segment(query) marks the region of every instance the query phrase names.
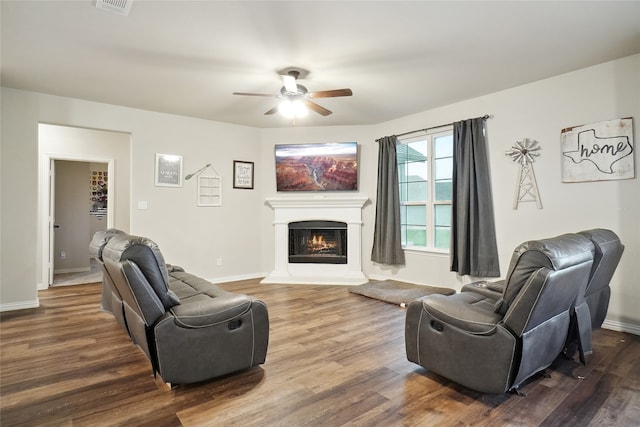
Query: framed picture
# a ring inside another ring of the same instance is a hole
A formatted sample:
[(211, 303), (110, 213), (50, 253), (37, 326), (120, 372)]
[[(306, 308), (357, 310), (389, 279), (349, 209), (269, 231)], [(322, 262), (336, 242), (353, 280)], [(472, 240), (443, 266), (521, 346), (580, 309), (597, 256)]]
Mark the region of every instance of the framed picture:
[(254, 189), (254, 162), (238, 161), (233, 161), (233, 167), (234, 173), (233, 188), (248, 189)]
[(155, 154), (155, 186), (174, 187), (182, 187), (182, 156), (163, 154)]

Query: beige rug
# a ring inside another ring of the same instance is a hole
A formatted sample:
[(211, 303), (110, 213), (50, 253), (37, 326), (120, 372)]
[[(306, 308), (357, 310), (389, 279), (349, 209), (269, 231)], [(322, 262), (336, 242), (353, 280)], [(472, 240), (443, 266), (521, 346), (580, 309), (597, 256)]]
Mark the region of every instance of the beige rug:
[(456, 293), (454, 289), (439, 287), (435, 287), (424, 285), (419, 285), (390, 280), (383, 281), (375, 281), (356, 286), (349, 287), (349, 292), (380, 300), (387, 302), (404, 306), (415, 299), (436, 293), (440, 294), (449, 295)]

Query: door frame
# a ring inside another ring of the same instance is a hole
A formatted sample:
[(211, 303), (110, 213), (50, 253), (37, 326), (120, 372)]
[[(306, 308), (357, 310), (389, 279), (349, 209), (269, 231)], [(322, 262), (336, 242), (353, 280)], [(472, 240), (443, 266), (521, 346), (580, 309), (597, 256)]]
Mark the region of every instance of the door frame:
[(50, 211), (55, 205), (55, 192), (51, 192), (55, 177), (52, 177), (51, 170), (54, 161), (58, 160), (75, 161), (89, 163), (106, 163), (109, 177), (107, 184), (108, 199), (107, 208), (107, 228), (112, 228), (114, 224), (115, 190), (115, 159), (86, 155), (78, 155), (54, 153), (42, 153), (40, 161), (41, 191), (40, 192), (41, 198), (40, 205), (41, 207), (40, 230), (42, 246), (42, 275), (40, 283), (38, 285), (38, 290), (48, 289), (50, 282), (51, 272), (54, 266), (53, 259), (54, 255), (52, 250), (53, 246), (52, 236), (53, 232), (53, 212)]

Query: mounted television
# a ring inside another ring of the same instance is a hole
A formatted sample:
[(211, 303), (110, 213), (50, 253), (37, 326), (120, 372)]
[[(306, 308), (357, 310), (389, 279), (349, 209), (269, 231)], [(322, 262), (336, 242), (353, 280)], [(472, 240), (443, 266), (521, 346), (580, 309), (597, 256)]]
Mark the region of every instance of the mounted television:
[(296, 144), (275, 145), (277, 191), (356, 191), (358, 178), (358, 147), (356, 142), (342, 142), (338, 143)]

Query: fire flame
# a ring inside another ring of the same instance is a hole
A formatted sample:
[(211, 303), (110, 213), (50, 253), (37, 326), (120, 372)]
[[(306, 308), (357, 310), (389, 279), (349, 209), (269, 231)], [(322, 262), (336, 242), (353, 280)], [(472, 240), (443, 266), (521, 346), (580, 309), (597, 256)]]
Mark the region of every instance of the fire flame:
[(336, 243), (332, 242), (327, 242), (322, 234), (318, 235), (314, 234), (308, 243), (308, 248), (310, 252), (318, 252), (326, 250), (334, 249), (336, 247)]

